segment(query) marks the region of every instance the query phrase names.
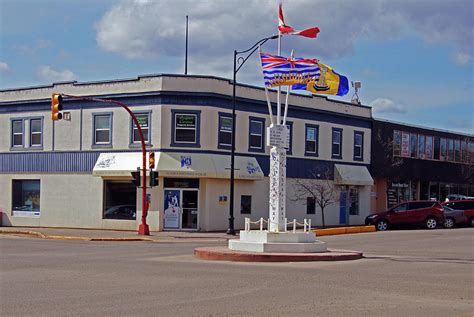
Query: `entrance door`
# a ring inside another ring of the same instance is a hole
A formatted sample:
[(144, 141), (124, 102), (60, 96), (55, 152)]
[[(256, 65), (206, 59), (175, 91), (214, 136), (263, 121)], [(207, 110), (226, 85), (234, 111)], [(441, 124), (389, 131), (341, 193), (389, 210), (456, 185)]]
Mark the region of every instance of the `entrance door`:
[(164, 229), (197, 229), (198, 215), (198, 189), (164, 189)]

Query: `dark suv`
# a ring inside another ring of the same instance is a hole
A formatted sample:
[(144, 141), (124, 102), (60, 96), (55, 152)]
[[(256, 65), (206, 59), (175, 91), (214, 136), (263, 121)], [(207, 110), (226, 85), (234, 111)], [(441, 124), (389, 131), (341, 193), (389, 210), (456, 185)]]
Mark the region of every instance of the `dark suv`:
[(401, 203), (390, 209), (384, 212), (369, 215), (364, 222), (368, 225), (375, 225), (378, 230), (382, 231), (387, 230), (390, 226), (405, 225), (422, 225), (429, 229), (435, 229), (438, 225), (444, 223), (444, 214), (442, 206), (437, 201), (413, 201)]
[(464, 217), (462, 222), (460, 223), (466, 223), (471, 226), (474, 226), (474, 199), (470, 199), (472, 200), (463, 200), (451, 201), (443, 203), (443, 206), (446, 206), (454, 210), (462, 210), (463, 212)]

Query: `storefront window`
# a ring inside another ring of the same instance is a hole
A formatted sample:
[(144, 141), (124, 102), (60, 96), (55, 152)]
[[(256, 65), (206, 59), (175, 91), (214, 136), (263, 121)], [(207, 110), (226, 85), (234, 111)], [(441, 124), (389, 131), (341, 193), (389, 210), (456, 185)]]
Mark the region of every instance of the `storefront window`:
[(40, 180), (12, 180), (12, 212), (13, 216), (40, 216)]
[(131, 182), (123, 181), (109, 181), (107, 179), (104, 183), (104, 210), (103, 219), (136, 220), (136, 188)]

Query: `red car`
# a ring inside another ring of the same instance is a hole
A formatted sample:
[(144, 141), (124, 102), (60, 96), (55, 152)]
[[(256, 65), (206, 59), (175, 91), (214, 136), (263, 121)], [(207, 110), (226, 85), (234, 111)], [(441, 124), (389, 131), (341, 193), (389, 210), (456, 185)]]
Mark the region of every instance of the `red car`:
[(473, 198), (468, 200), (458, 200), (446, 202), (443, 203), (443, 205), (455, 210), (463, 210), (464, 212), (464, 219), (466, 223), (472, 227), (473, 225), (474, 227), (474, 202)]
[(422, 225), (429, 229), (435, 229), (438, 225), (444, 223), (444, 212), (442, 207), (439, 202), (431, 201), (413, 201), (401, 203), (390, 209), (384, 212), (369, 215), (364, 222), (368, 225), (375, 225), (378, 230), (383, 231), (392, 226), (407, 225)]

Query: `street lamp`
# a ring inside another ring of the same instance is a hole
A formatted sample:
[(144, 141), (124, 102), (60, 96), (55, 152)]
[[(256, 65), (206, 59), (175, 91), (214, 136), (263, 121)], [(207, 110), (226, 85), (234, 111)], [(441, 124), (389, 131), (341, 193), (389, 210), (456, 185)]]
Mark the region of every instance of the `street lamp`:
[[(231, 165), (230, 188), (229, 224), (227, 234), (235, 235), (234, 222), (234, 173), (235, 151), (235, 135), (236, 117), (235, 110), (236, 88), (236, 74), (241, 68), (252, 54), (262, 45), (266, 42), (271, 39), (276, 39), (281, 35), (273, 35), (273, 36), (262, 39), (255, 43), (253, 46), (246, 50), (242, 51), (238, 51), (234, 50), (233, 79), (232, 111), (232, 125), (231, 158)], [(248, 53), (245, 57), (239, 57), (237, 60), (237, 56), (241, 54), (245, 54)], [(237, 68), (237, 61), (240, 64)]]

